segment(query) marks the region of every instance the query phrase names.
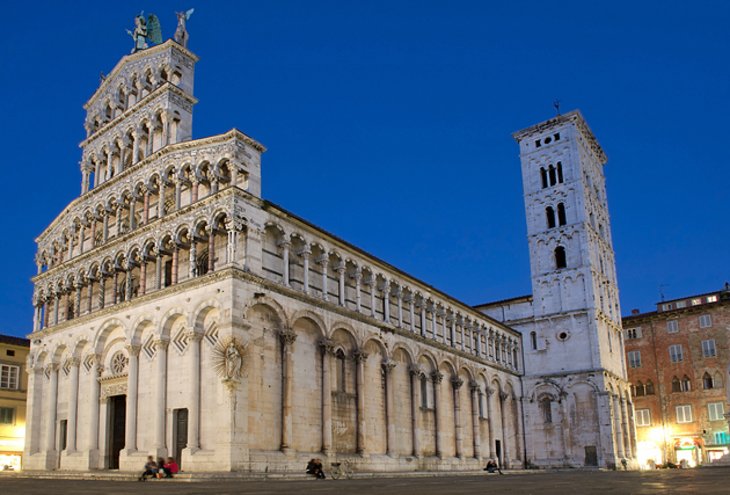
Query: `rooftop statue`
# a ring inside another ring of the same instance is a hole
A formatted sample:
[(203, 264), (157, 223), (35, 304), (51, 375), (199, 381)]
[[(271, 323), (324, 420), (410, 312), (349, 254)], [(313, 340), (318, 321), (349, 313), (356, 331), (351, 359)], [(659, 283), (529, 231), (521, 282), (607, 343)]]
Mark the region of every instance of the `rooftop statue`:
[(131, 53), (148, 48), (148, 41), (155, 44), (162, 43), (161, 28), (158, 17), (154, 14), (150, 14), (145, 20), (144, 12), (141, 13), (135, 17), (135, 27), (134, 31), (127, 30), (127, 33), (134, 39), (134, 46)]
[(194, 9), (190, 9), (184, 12), (176, 12), (178, 23), (174, 36), (174, 40), (179, 44), (186, 48), (188, 43), (189, 36), (186, 27), (186, 21), (190, 18), (194, 11)]

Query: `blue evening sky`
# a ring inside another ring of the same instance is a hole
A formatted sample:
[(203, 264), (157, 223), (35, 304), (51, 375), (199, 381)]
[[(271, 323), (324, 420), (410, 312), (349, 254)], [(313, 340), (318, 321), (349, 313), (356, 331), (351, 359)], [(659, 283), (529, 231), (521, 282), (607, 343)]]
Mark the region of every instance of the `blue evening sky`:
[(608, 155), (608, 192), (623, 314), (634, 308), (651, 311), (662, 287), (667, 299), (716, 290), (729, 278), (728, 121), (730, 114), (730, 3), (722, 1), (589, 2), (383, 1), (131, 1), (119, 2), (5, 2), (0, 59), (0, 117), (5, 209), (0, 289), (1, 333), (23, 335), (31, 331), (35, 238), (80, 191), (79, 142), (84, 138), (82, 106), (98, 85), (100, 72), (109, 72), (133, 44), (125, 32), (140, 9), (159, 15), (165, 38), (173, 36), (176, 10), (197, 9), (189, 22), (190, 48), (200, 56), (195, 85), (194, 138), (238, 128), (269, 147), (263, 161), (263, 196), (471, 305), (531, 292), (518, 148), (510, 133), (553, 116), (552, 100), (560, 98), (564, 112), (579, 107)]

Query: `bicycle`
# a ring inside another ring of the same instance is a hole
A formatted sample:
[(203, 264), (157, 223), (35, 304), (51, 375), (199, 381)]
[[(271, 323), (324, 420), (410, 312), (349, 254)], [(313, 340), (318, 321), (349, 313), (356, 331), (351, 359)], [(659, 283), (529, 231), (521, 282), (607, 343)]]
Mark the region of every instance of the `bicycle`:
[(333, 480), (337, 480), (344, 476), (347, 479), (351, 479), (353, 475), (352, 467), (350, 461), (346, 460), (342, 462), (335, 462), (331, 463), (332, 469), (330, 474)]

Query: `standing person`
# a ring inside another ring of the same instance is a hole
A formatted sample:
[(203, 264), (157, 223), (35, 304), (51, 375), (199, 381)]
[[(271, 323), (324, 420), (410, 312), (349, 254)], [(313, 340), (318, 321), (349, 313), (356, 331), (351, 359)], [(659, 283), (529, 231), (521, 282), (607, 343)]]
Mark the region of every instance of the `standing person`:
[(153, 456), (148, 456), (147, 461), (144, 466), (144, 471), (140, 477), (139, 476), (139, 481), (145, 481), (148, 476), (154, 478), (157, 476), (158, 470), (158, 465), (154, 460)]

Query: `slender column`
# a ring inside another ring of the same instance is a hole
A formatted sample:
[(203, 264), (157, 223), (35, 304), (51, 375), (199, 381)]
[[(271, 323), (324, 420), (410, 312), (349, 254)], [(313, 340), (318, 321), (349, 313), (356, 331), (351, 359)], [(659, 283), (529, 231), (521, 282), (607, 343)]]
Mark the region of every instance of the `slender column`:
[(109, 235), (109, 211), (105, 210), (102, 212), (103, 224), (103, 242), (107, 242)]
[(415, 332), (415, 295), (412, 291), (409, 295), (409, 329), (411, 332)]
[(505, 413), (505, 406), (509, 396), (506, 392), (500, 392), (499, 396), (500, 402), (500, 412), (502, 432), (503, 462), (503, 466), (509, 469), (511, 460), (509, 450), (509, 443), (507, 440), (508, 436)]
[(90, 411), (88, 427), (89, 429), (88, 436), (89, 440), (88, 445), (89, 451), (94, 451), (98, 449), (98, 443), (100, 390), (99, 377), (102, 371), (100, 353), (93, 356), (92, 366), (90, 372), (90, 383), (89, 392), (90, 398), (89, 403), (90, 407)]
[(155, 272), (156, 279), (155, 281), (157, 290), (160, 290), (162, 286), (162, 254), (158, 253), (156, 257), (156, 267), (155, 265), (156, 274)]
[(292, 407), (293, 385), (293, 360), (292, 356), (293, 350), (293, 346), (297, 336), (295, 332), (291, 329), (282, 329), (280, 332), (280, 338), (282, 345), (283, 363), (283, 372), (282, 376), (283, 380), (282, 389), (283, 393), (282, 402), (282, 429), (281, 448), (282, 452), (286, 453), (290, 452), (293, 437), (292, 433)]
[(632, 402), (628, 401), (627, 405), (628, 409), (629, 427), (629, 436), (631, 447), (631, 457), (637, 457), (637, 450), (636, 439), (637, 437), (636, 432), (636, 428), (634, 416), (634, 406)]
[(67, 245), (68, 249), (67, 254), (67, 259), (70, 260), (72, 259), (73, 255), (74, 241), (74, 237), (76, 237), (72, 234), (68, 236)]
[(357, 312), (361, 312), (362, 301), (361, 298), (361, 290), (362, 272), (361, 267), (357, 266), (354, 273), (355, 285), (356, 308)]
[(101, 180), (101, 167), (100, 162), (97, 161), (95, 164), (94, 185), (94, 187), (98, 186)]
[(163, 113), (161, 116), (162, 129), (161, 142), (161, 148), (169, 144), (169, 119), (166, 113)]
[(334, 351), (334, 343), (329, 339), (322, 339), (319, 344), (322, 355), (322, 452), (327, 456), (332, 449), (332, 403), (331, 392), (332, 388), (331, 383), (331, 356)]
[(119, 302), (118, 285), (118, 272), (115, 268), (114, 270), (113, 277), (112, 299), (112, 304), (116, 304)]
[(450, 324), (451, 322), (450, 329), (450, 343), (451, 347), (455, 347), (456, 325), (456, 316), (453, 312), (451, 317)]
[(435, 446), (436, 456), (440, 458), (443, 456), (443, 435), (442, 431), (443, 427), (442, 407), (441, 400), (441, 383), (444, 375), (437, 370), (435, 370), (431, 373), (431, 377), (433, 384), (434, 398), (435, 420), (436, 439)]
[(92, 312), (93, 302), (93, 292), (94, 280), (91, 276), (88, 279), (88, 283), (87, 306), (87, 314), (91, 313)]
[(621, 457), (625, 457), (625, 449), (623, 439), (623, 434), (621, 426), (621, 414), (618, 395), (612, 394), (611, 397), (611, 407), (613, 414), (614, 430), (615, 446), (614, 448), (617, 456)]
[(201, 387), (201, 373), (200, 369), (201, 365), (200, 359), (201, 349), (201, 343), (203, 335), (197, 332), (191, 331), (189, 333), (191, 349), (190, 381), (189, 383), (190, 391), (189, 414), (187, 448), (194, 452), (199, 449), (200, 425)]
[(382, 294), (383, 292), (383, 322), (390, 324), (390, 290), (391, 292), (390, 281), (387, 279), (385, 279)]
[(454, 412), (455, 434), (455, 449), (457, 458), (463, 458), (463, 426), (461, 418), (461, 414), (460, 395), (459, 391), (463, 384), (463, 380), (457, 376), (453, 376), (451, 380), (453, 391)]
[(417, 365), (410, 365), (409, 370), (411, 381), (411, 418), (412, 436), (413, 456), (420, 459), (420, 433), (418, 417), (419, 415), (419, 409), (421, 401), (420, 396), (420, 381), (422, 373)]
[(147, 275), (147, 256), (143, 254), (140, 261), (140, 278), (139, 295), (141, 296), (145, 295), (146, 291)]
[(106, 278), (102, 272), (99, 278), (99, 309), (103, 309), (105, 306), (106, 286), (105, 288), (106, 282)]
[(194, 176), (191, 180), (191, 203), (195, 203), (198, 199), (199, 185), (199, 180), (195, 177)]
[(376, 289), (377, 285), (377, 276), (375, 273), (371, 273), (370, 282), (370, 298), (371, 316), (374, 317), (376, 316), (375, 299), (376, 299), (375, 294)]
[(133, 281), (132, 276), (132, 268), (131, 263), (126, 270), (125, 291), (126, 289), (125, 300), (130, 301), (133, 295), (133, 289), (132, 285)]
[(181, 197), (182, 183), (183, 183), (182, 179), (178, 179), (175, 183), (175, 207), (176, 211), (180, 209), (181, 207)]
[(33, 327), (33, 332), (40, 330), (40, 317), (41, 313), (40, 308), (37, 302), (34, 302), (34, 306)]
[(482, 353), (481, 338), (481, 331), (479, 327), (477, 326), (474, 331), (474, 335), (476, 343), (475, 347), (476, 349), (476, 355), (480, 357), (482, 356), (483, 352)]
[(166, 453), (166, 426), (165, 422), (167, 397), (167, 352), (169, 344), (169, 340), (160, 338), (155, 341), (157, 352), (156, 358), (157, 364), (157, 369), (154, 381), (156, 385), (155, 395), (156, 399), (155, 424), (155, 440), (154, 447), (158, 454), (162, 453)]
[(342, 260), (337, 267), (338, 277), (338, 299), (339, 305), (344, 307), (346, 302), (345, 293), (345, 282), (346, 262)]
[(617, 395), (618, 399), (616, 403), (618, 410), (620, 421), (621, 447), (621, 454), (622, 458), (630, 457), (630, 446), (627, 445), (628, 441), (627, 426), (627, 414), (625, 401), (623, 397)]
[(328, 257), (324, 253), (320, 259), (320, 263), (322, 268), (322, 297), (326, 302), (328, 299), (328, 278), (327, 274), (328, 268)]
[(144, 192), (143, 201), (143, 223), (146, 224), (149, 222), (149, 217), (150, 195), (150, 191), (147, 187)]
[(133, 157), (132, 162), (136, 164), (139, 160), (139, 145), (140, 131), (136, 129), (132, 132), (133, 142), (133, 148), (132, 155)]
[(149, 157), (153, 152), (153, 127), (154, 126), (150, 125), (147, 128), (147, 134), (146, 153), (146, 157)]
[(133, 230), (137, 228), (137, 219), (133, 217), (136, 215), (137, 203), (137, 196), (132, 196), (129, 200), (129, 230)]
[(105, 176), (107, 180), (112, 177), (113, 170), (112, 169), (112, 163), (113, 155), (111, 151), (111, 150), (107, 153), (107, 157), (106, 172)]
[(352, 354), (356, 362), (357, 400), (357, 453), (364, 456), (367, 452), (366, 438), (367, 440), (366, 429), (365, 404), (365, 377), (364, 364), (368, 356), (364, 350), (358, 349)]
[(75, 284), (74, 308), (74, 313), (75, 317), (81, 316), (81, 291), (83, 286), (80, 281)]
[(78, 358), (72, 358), (69, 360), (70, 368), (70, 377), (68, 402), (67, 437), (66, 452), (75, 452), (77, 448), (77, 419), (78, 401), (79, 379), (79, 368), (80, 362)]
[(473, 438), (473, 443), (474, 457), (477, 459), (481, 459), (481, 433), (479, 412), (480, 388), (478, 383), (474, 381), (470, 382), (472, 414)]
[(301, 254), (303, 261), (303, 289), (305, 293), (309, 294), (309, 268), (311, 251), (309, 249), (306, 245)]
[(123, 203), (121, 203), (117, 205), (116, 212), (116, 237), (120, 236), (123, 232), (122, 223), (122, 215), (124, 207)]
[(424, 337), (426, 336), (426, 303), (425, 298), (421, 300), (420, 312), (421, 328), (420, 335)]
[(489, 446), (489, 458), (495, 458), (495, 453), (494, 448), (495, 444), (494, 439), (494, 430), (493, 425), (494, 413), (492, 409), (492, 402), (491, 397), (495, 391), (487, 386), (486, 391), (486, 397), (485, 397), (487, 408), (487, 422), (488, 426)]
[(403, 287), (399, 285), (396, 290), (396, 294), (398, 305), (398, 327), (401, 328), (403, 327)]
[(386, 434), (386, 454), (392, 457), (396, 457), (396, 419), (393, 380), (392, 372), (396, 365), (394, 361), (387, 359), (382, 364), (382, 368), (385, 380), (386, 423), (387, 427)]
[(215, 229), (212, 227), (210, 227), (208, 232), (208, 272), (213, 272), (215, 268)]
[(59, 319), (59, 309), (61, 297), (61, 293), (57, 292), (55, 294), (54, 292), (53, 317), (53, 324), (57, 326)]
[(178, 278), (178, 270), (179, 246), (175, 245), (172, 252), (172, 265), (171, 284), (173, 285), (177, 284)]
[(195, 235), (191, 236), (191, 240), (189, 254), (189, 278), (193, 278), (197, 276), (197, 249)]
[(290, 286), (290, 265), (289, 258), (291, 242), (287, 240), (283, 240), (279, 243), (282, 248), (283, 272), (283, 282), (285, 286)]
[(162, 218), (165, 214), (165, 204), (166, 184), (165, 180), (161, 179), (159, 185), (158, 208), (158, 218)]
[(226, 225), (227, 234), (226, 257), (226, 264), (232, 264), (236, 263), (236, 257), (238, 241), (238, 230), (236, 230), (234, 222), (227, 222)]
[(79, 228), (79, 254), (83, 254), (84, 252), (85, 229), (87, 227), (83, 224), (81, 224)]
[(95, 247), (96, 243), (96, 224), (98, 219), (95, 216), (91, 221), (91, 231), (90, 248), (92, 249)]
[(46, 413), (47, 423), (46, 428), (45, 451), (48, 453), (56, 451), (55, 440), (56, 433), (57, 411), (58, 375), (58, 364), (55, 363), (48, 366), (47, 369), (50, 374), (50, 379), (48, 399), (48, 405), (46, 409)]
[(137, 450), (136, 440), (137, 438), (138, 390), (139, 354), (142, 346), (136, 345), (128, 345), (127, 349), (129, 356), (127, 390), (126, 419), (125, 434), (125, 445), (124, 449), (128, 452), (133, 452)]

